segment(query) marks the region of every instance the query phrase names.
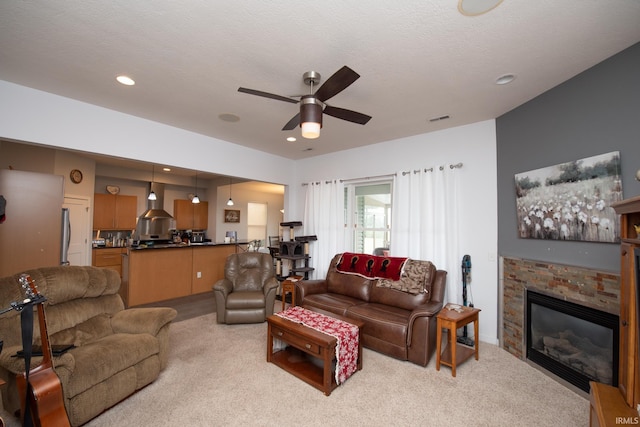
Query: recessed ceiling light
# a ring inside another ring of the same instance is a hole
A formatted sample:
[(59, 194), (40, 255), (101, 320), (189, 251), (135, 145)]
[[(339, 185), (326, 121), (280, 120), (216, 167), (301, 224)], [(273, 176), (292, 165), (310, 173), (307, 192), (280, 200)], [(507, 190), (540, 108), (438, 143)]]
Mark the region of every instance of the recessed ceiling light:
[(241, 119), (237, 115), (229, 113), (223, 113), (218, 116), (218, 117), (220, 120), (228, 122), (237, 122)]
[(166, 167), (165, 168), (164, 166), (163, 171), (168, 172), (172, 171), (171, 170), (170, 168)]
[(495, 83), (499, 85), (504, 85), (512, 82), (517, 77), (513, 74), (506, 74), (501, 76), (496, 79)]
[(503, 0), (459, 0), (458, 5), (458, 10), (464, 15), (471, 16), (475, 16), (483, 14), (488, 12), (496, 7), (501, 4)]
[(124, 85), (130, 86), (135, 85), (135, 81), (129, 77), (125, 75), (120, 75), (116, 77), (116, 80), (120, 83)]
[(295, 142), (297, 139), (294, 137), (288, 137), (285, 139), (289, 142)]

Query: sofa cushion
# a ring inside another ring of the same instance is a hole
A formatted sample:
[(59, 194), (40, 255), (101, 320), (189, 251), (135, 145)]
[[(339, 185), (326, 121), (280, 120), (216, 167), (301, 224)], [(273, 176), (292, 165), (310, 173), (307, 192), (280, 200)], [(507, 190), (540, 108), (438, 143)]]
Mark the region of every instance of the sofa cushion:
[[(145, 359), (159, 352), (159, 343), (156, 338), (148, 334), (115, 334), (71, 350), (67, 353), (74, 357), (73, 372), (58, 372), (61, 377), (68, 376), (68, 381), (66, 381), (63, 390), (65, 397), (70, 398), (104, 381), (117, 373), (133, 366)], [(58, 366), (55, 371), (64, 370), (66, 366)]]
[(94, 317), (71, 328), (56, 333), (49, 336), (51, 344), (73, 344), (77, 347), (93, 342), (112, 334), (113, 332), (111, 325), (110, 315), (104, 314)]
[(228, 295), (226, 301), (226, 308), (230, 310), (236, 310), (258, 308), (265, 308), (265, 296), (263, 290), (258, 291), (251, 291), (233, 292)]
[(407, 343), (407, 339), (408, 323), (411, 312), (397, 307), (382, 304), (372, 303), (365, 303), (349, 307), (346, 314), (347, 317), (361, 320), (365, 322), (362, 332), (363, 335), (368, 335), (400, 347), (405, 347)]
[(324, 293), (320, 294), (313, 294), (305, 297), (303, 307), (306, 308), (315, 308), (345, 316), (348, 308), (358, 304), (363, 304), (362, 300), (344, 295), (332, 293)]
[(113, 270), (97, 268), (85, 268), (61, 269), (58, 267), (45, 267), (28, 271), (37, 287), (39, 292), (47, 298), (47, 304), (52, 306), (81, 298), (90, 298), (99, 297), (105, 295), (113, 295), (117, 294), (120, 287), (120, 276)]

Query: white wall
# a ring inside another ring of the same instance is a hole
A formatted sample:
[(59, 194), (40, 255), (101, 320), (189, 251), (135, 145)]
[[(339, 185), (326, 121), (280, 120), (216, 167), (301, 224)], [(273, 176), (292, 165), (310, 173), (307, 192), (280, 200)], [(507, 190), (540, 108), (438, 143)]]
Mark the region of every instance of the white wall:
[[(348, 179), (390, 174), (407, 170), (463, 162), (463, 167), (460, 171), (462, 206), (460, 230), (460, 261), (465, 253), (472, 256), (472, 282), (470, 288), (475, 306), (481, 309), (480, 320), (480, 340), (497, 344), (498, 334), (497, 216), (496, 140), (495, 121), (491, 120), (470, 125), (415, 136), (311, 158), (296, 162), (296, 183), (290, 187), (291, 213), (286, 216), (286, 220), (300, 220), (304, 209), (305, 189), (302, 183), (326, 179)], [(458, 293), (462, 293), (461, 282)]]
[[(464, 166), (461, 171), (462, 189), (461, 259), (463, 254), (471, 254), (473, 264), (473, 280), (471, 288), (475, 305), (482, 309), (480, 325), (480, 340), (497, 343), (497, 220), (496, 141), (495, 124), (493, 120), (374, 145), (293, 162), (287, 159), (158, 123), (6, 82), (0, 80), (0, 138), (37, 143), (54, 148), (70, 149), (151, 162), (286, 185), (284, 220), (301, 220), (304, 202), (303, 182), (333, 178), (346, 179), (394, 173), (403, 170), (462, 162)], [(243, 158), (242, 169), (228, 159)]]
[[(281, 184), (289, 184), (292, 178), (291, 160), (159, 123), (70, 99), (6, 82), (0, 81), (0, 137), (20, 141), (42, 144), (55, 148), (64, 148), (145, 161), (150, 163), (171, 165), (184, 168)], [(233, 159), (242, 159), (242, 168), (238, 167)]]

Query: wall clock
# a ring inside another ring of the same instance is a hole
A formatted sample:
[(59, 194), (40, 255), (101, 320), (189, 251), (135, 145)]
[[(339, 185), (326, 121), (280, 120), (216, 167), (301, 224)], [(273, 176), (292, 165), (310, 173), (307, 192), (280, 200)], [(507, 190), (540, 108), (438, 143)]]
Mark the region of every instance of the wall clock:
[(70, 173), (70, 178), (73, 183), (78, 184), (81, 182), (82, 182), (83, 176), (82, 172), (81, 171), (77, 169), (73, 169)]

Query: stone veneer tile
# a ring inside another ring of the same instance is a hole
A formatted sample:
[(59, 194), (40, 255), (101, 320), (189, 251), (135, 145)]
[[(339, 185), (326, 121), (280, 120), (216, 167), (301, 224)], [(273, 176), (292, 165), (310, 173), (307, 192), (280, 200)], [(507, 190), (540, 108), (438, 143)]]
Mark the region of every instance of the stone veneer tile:
[(503, 258), (503, 332), (502, 341), (504, 349), (521, 359), (525, 359), (524, 349), (525, 330), (524, 332), (525, 290), (530, 289), (558, 298), (613, 314), (619, 315), (620, 278), (618, 274), (599, 271), (581, 267), (571, 266), (514, 258)]

